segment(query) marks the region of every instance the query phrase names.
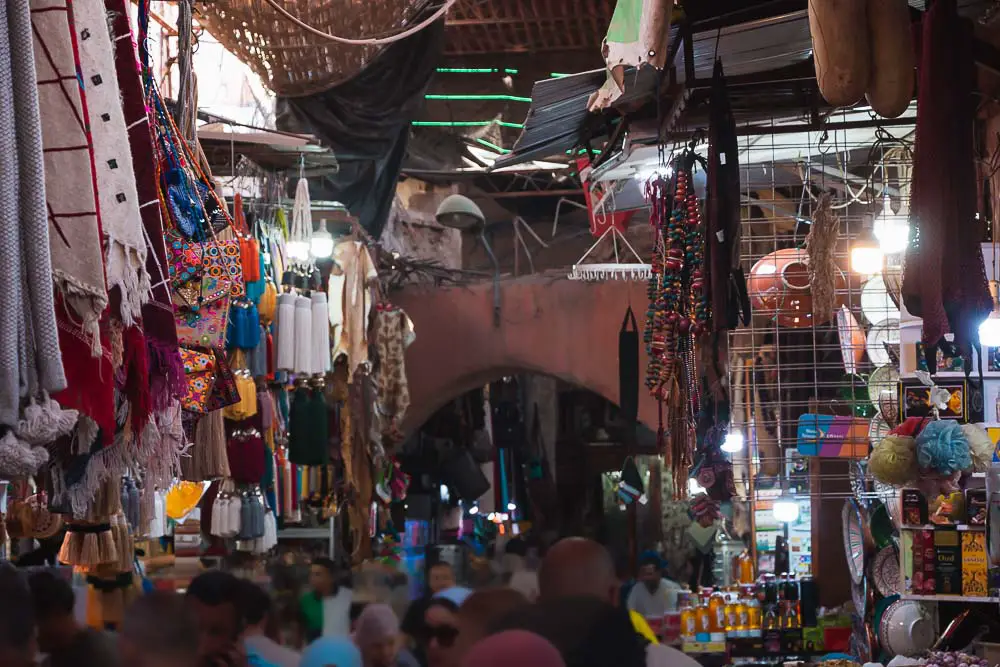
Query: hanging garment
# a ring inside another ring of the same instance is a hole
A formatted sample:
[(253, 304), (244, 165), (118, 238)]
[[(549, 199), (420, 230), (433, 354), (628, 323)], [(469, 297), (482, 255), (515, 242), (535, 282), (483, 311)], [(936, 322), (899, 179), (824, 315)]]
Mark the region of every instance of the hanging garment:
[(405, 367), (405, 345), (408, 318), (401, 309), (388, 305), (380, 305), (377, 309), (373, 325), (373, 334), (379, 361), (377, 381), (379, 410), (392, 429), (400, 424), (410, 403), (410, 397)]
[(372, 305), (370, 286), (377, 277), (377, 272), (366, 247), (358, 241), (346, 241), (338, 244), (334, 252), (334, 259), (342, 268), (345, 280), (343, 296), (343, 321), (342, 332), (336, 346), (334, 358), (342, 354), (347, 356), (349, 376), (351, 378), (359, 366), (368, 362), (368, 325)]
[(52, 289), (54, 275), (50, 254), (49, 225), (46, 198), (39, 102), (34, 48), (32, 42), (32, 21), (27, 0), (7, 1), (0, 17), (0, 53), (7, 57), (0, 57), (0, 171), (6, 175), (0, 186), (0, 206), (18, 224), (8, 224), (0, 233), (0, 243), (6, 252), (0, 271), (0, 309), (7, 315), (0, 324), (0, 347), (3, 351), (0, 367), (4, 382), (0, 387), (0, 423), (12, 426), (17, 423), (20, 394), (42, 390), (55, 392), (66, 387)]
[[(79, 31), (75, 28), (74, 7), (66, 0), (31, 0), (32, 25), (36, 39), (36, 73), (45, 161), (46, 195), (50, 226), (49, 236), (53, 273), (57, 289), (72, 314), (57, 309), (61, 326), (81, 332), (92, 356), (101, 355), (99, 320), (109, 301), (105, 283), (101, 225), (98, 215), (93, 144), (89, 128), (101, 118), (90, 118), (83, 86), (94, 83), (84, 79), (77, 53)], [(72, 356), (72, 351), (64, 350), (64, 360)]]
[(77, 31), (80, 36), (79, 53), (81, 69), (87, 92), (86, 104), (93, 146), (99, 209), (106, 250), (106, 278), (108, 289), (118, 288), (118, 315), (126, 326), (138, 321), (143, 303), (147, 302), (151, 285), (145, 266), (147, 255), (128, 133), (124, 117), (112, 43), (109, 32), (104, 0), (74, 0), (73, 9)]

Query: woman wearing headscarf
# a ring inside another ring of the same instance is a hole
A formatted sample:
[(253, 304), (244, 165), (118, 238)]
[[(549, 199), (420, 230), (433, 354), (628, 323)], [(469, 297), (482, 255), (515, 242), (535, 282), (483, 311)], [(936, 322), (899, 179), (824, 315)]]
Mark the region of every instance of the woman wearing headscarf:
[(363, 667), (416, 667), (417, 662), (409, 653), (402, 648), (402, 637), (399, 621), (392, 608), (385, 604), (369, 604), (364, 608), (355, 625), (354, 640), (362, 655)]
[(459, 632), (458, 610), (471, 594), (471, 590), (460, 587), (452, 587), (438, 593), (432, 597), (425, 612), (419, 647), (424, 651), (427, 667), (459, 667), (459, 657), (456, 647), (456, 642)]
[(461, 667), (566, 667), (561, 655), (552, 643), (538, 635), (524, 630), (512, 630), (497, 634), (482, 640), (474, 645), (462, 660)]
[(302, 656), (300, 667), (362, 667), (362, 660), (360, 652), (351, 640), (345, 637), (323, 637), (315, 641), (307, 647)]

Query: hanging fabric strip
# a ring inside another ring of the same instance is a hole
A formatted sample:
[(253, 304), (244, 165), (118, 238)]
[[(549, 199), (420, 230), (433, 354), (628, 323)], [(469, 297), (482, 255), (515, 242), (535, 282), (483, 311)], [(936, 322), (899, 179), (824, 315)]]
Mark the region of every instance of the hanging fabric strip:
[(625, 425), (625, 437), (627, 446), (634, 444), (635, 434), (635, 425), (638, 415), (639, 379), (639, 332), (633, 311), (629, 305), (625, 314), (619, 336), (618, 360), (619, 364), (619, 404), (622, 420)]

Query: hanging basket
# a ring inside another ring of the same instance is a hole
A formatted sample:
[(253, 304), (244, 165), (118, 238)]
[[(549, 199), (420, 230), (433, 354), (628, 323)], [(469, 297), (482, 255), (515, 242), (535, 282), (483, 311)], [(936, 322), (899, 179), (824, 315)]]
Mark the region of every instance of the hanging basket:
[[(355, 75), (376, 55), (379, 47), (343, 45), (310, 33), (280, 14), (263, 0), (215, 0), (197, 5), (197, 19), (224, 47), (250, 66), (266, 85), (278, 95), (294, 97), (310, 95), (327, 89)], [(304, 23), (318, 30), (338, 36), (360, 39), (390, 36), (410, 26), (428, 4), (427, 0), (279, 0), (285, 9)]]

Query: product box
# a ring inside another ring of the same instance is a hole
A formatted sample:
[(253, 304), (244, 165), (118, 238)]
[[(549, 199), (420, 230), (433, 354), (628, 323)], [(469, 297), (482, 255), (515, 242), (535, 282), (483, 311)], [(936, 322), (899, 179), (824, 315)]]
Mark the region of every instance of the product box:
[(923, 494), (919, 491), (915, 489), (903, 489), (901, 493), (902, 513), (903, 523), (912, 526), (922, 526), (927, 524), (929, 520), (929, 515), (927, 502)]
[(975, 596), (984, 597), (988, 595), (987, 574), (986, 539), (986, 532), (974, 531), (961, 532), (961, 548), (962, 594), (966, 596)]
[(961, 539), (957, 530), (940, 528), (934, 531), (933, 536), (935, 563), (936, 593), (950, 595), (962, 595), (962, 570)]
[(986, 524), (987, 510), (987, 498), (985, 489), (968, 489), (966, 492), (966, 513), (967, 517), (966, 521), (970, 525), (982, 526)]
[(911, 593), (921, 595), (933, 595), (936, 591), (936, 555), (934, 543), (934, 531), (927, 530), (912, 531), (913, 539), (912, 557), (913, 561), (913, 571), (911, 581)]
[(913, 552), (914, 538), (913, 531), (903, 530), (900, 533), (900, 564), (901, 576), (903, 580), (903, 591), (907, 593), (913, 593), (912, 581), (914, 569), (914, 550)]
[(804, 646), (804, 650), (811, 653), (819, 653), (825, 650), (824, 639), (824, 633), (823, 628), (817, 627), (807, 627), (802, 629)]

